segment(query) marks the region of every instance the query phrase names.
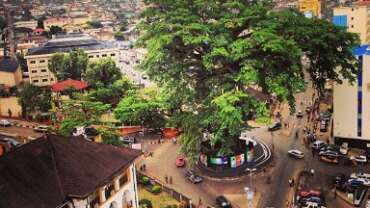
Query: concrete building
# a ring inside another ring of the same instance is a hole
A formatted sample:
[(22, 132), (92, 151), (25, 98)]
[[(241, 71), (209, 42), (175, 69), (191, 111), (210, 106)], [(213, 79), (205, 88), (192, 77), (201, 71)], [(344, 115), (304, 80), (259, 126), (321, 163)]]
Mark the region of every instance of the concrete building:
[(17, 85), (22, 81), (22, 73), (20, 67), (15, 59), (13, 59), (9, 57), (2, 57), (4, 58), (0, 58), (0, 85), (4, 85), (10, 87)]
[(43, 207), (58, 208), (138, 208), (138, 198), (135, 166), (134, 160), (142, 153), (136, 150), (125, 148), (120, 148), (88, 141), (82, 137), (74, 137), (66, 138), (53, 135), (48, 135), (23, 145), (11, 151), (0, 158), (0, 180), (1, 184), (0, 191), (1, 196), (0, 201), (0, 207), (13, 208), (27, 207), (28, 208), (39, 208)]
[(43, 22), (45, 30), (50, 30), (50, 27), (53, 26), (59, 26), (57, 27), (64, 28), (68, 23), (69, 25), (70, 21), (68, 18), (56, 17), (50, 17), (52, 18), (45, 19)]
[(18, 21), (14, 23), (14, 27), (17, 28), (28, 28), (33, 30), (34, 29), (37, 27), (37, 21), (33, 20), (29, 20), (31, 21)]
[(360, 4), (356, 4), (348, 7), (338, 7), (334, 8), (333, 15), (333, 23), (340, 26), (346, 27), (348, 32), (356, 33), (360, 36), (361, 44), (369, 44), (370, 42), (370, 14), (369, 7), (366, 5)]
[(57, 82), (56, 76), (49, 70), (49, 62), (54, 54), (59, 52), (64, 53), (70, 52), (75, 49), (81, 49), (85, 51), (88, 55), (89, 61), (96, 61), (103, 58), (111, 58), (117, 63), (119, 53), (119, 49), (110, 43), (96, 40), (91, 37), (87, 35), (81, 34), (71, 34), (69, 35), (64, 35), (56, 37), (48, 42), (44, 45), (36, 48), (30, 49), (25, 57), (28, 65), (30, 82), (38, 86), (47, 86), (53, 84)]
[(318, 0), (299, 0), (298, 3), (299, 11), (300, 11), (306, 15), (306, 17), (313, 17), (313, 16), (321, 18), (321, 2)]
[(356, 49), (354, 53), (358, 57), (359, 63), (358, 75), (357, 76), (358, 81), (351, 86), (346, 80), (340, 85), (334, 85), (333, 106), (334, 111), (333, 118), (333, 135), (336, 143), (349, 142), (351, 146), (366, 147), (366, 143), (370, 143), (370, 66), (370, 49), (367, 44)]

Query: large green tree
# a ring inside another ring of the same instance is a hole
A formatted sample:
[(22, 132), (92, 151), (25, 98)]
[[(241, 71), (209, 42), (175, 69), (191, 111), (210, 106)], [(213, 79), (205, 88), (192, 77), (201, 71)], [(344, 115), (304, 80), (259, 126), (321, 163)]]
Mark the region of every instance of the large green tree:
[(102, 59), (96, 62), (92, 62), (89, 66), (86, 72), (86, 79), (89, 84), (93, 87), (98, 85), (100, 84), (106, 87), (111, 85), (122, 77), (122, 74), (120, 70), (112, 59), (108, 58), (109, 59)]
[(211, 135), (211, 144), (220, 143), (219, 154), (229, 154), (234, 142), (246, 126), (244, 116), (250, 111), (258, 107), (256, 99), (246, 91), (246, 87), (254, 87), (268, 94), (274, 94), (282, 101), (288, 101), (293, 112), (295, 107), (294, 96), (296, 92), (305, 89), (306, 83), (304, 76), (305, 70), (300, 59), (305, 56), (311, 60), (307, 70), (318, 90), (322, 89), (325, 79), (331, 79), (339, 82), (341, 76), (351, 81), (355, 80), (356, 60), (351, 51), (358, 43), (357, 35), (345, 32), (345, 28), (337, 27), (327, 21), (313, 18), (308, 20), (300, 13), (292, 10), (274, 11), (270, 1), (210, 0), (185, 1), (181, 0), (147, 0), (145, 10), (142, 14), (140, 46), (147, 48), (148, 52), (141, 66), (152, 79), (163, 88), (168, 98), (168, 111), (171, 115), (172, 122), (182, 127), (183, 131), (181, 142), (183, 151), (191, 157), (197, 155), (203, 131), (208, 131)]
[(18, 101), (22, 108), (22, 113), (24, 117), (26, 117), (37, 111), (44, 112), (48, 112), (48, 111), (51, 107), (51, 92), (50, 88), (46, 88), (44, 89), (29, 83), (24, 84), (19, 91), (18, 96)]
[(81, 79), (84, 75), (86, 73), (86, 69), (88, 64), (88, 57), (86, 53), (82, 50), (78, 49), (78, 50), (71, 51), (70, 53), (57, 53), (52, 57), (50, 62), (49, 63), (49, 68), (52, 72), (56, 74), (58, 80), (64, 80), (70, 78), (70, 79), (81, 80)]

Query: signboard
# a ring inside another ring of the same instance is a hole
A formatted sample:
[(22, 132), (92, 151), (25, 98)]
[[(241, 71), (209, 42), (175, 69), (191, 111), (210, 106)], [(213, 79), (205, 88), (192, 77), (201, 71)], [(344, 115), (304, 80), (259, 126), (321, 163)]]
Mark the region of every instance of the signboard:
[(238, 156), (234, 156), (230, 157), (230, 164), (231, 168), (235, 168), (238, 167), (237, 165), (237, 161), (236, 157)]
[(224, 165), (228, 164), (228, 158), (226, 157), (213, 157), (215, 158), (210, 158), (210, 163), (216, 165)]

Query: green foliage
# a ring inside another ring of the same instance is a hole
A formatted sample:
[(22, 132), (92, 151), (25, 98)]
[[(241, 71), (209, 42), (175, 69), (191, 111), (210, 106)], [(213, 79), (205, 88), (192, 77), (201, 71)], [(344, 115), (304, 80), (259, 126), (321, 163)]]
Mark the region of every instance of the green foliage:
[(120, 31), (116, 32), (114, 35), (115, 39), (121, 41), (125, 40), (124, 34)]
[(22, 107), (22, 115), (25, 117), (29, 116), (32, 113), (37, 111), (46, 112), (51, 108), (51, 92), (50, 88), (41, 88), (29, 83), (25, 83), (19, 91), (18, 96), (18, 101), (19, 103)]
[(122, 74), (120, 70), (116, 65), (114, 61), (110, 58), (107, 59), (102, 59), (96, 62), (91, 63), (88, 68), (86, 72), (86, 79), (90, 86), (94, 87), (99, 86), (99, 84), (105, 87), (110, 86), (116, 81), (122, 78)]
[(59, 134), (63, 136), (70, 136), (72, 134), (73, 128), (77, 127), (78, 126), (83, 126), (83, 122), (82, 124), (80, 120), (75, 120), (72, 118), (67, 118), (63, 120), (59, 128), (58, 133)]
[(150, 184), (150, 179), (148, 177), (144, 176), (140, 179), (140, 183), (144, 185), (146, 185)]
[(64, 33), (63, 29), (61, 27), (54, 25), (52, 25), (49, 29), (49, 36), (54, 35), (60, 34)]
[(121, 33), (122, 32), (127, 30), (128, 22), (126, 18), (122, 19), (120, 22), (120, 26), (119, 24), (120, 28)]
[(44, 23), (42, 22), (46, 19), (44, 16), (37, 19), (37, 28), (41, 28), (44, 29)]
[(156, 93), (160, 93), (154, 90), (154, 92), (152, 91), (140, 90), (142, 91), (130, 91), (127, 96), (122, 99), (119, 103), (114, 111), (115, 117), (125, 124), (128, 125), (143, 125), (147, 127), (156, 129), (158, 130), (165, 125), (166, 120), (164, 115), (165, 107), (165, 102), (163, 101), (161, 96)]
[(149, 199), (141, 199), (140, 198), (139, 203), (140, 208), (153, 208), (152, 203)]
[(159, 194), (161, 191), (161, 186), (159, 185), (153, 185), (151, 189), (151, 192), (154, 194)]
[(102, 139), (104, 144), (108, 144), (116, 146), (124, 146), (122, 142), (119, 140), (119, 136), (118, 133), (113, 130), (109, 129), (99, 129), (100, 135), (101, 133)]
[[(250, 110), (262, 115), (267, 111), (263, 104), (246, 91), (247, 87), (258, 87), (263, 93), (276, 95), (280, 101), (289, 101), (292, 113), (295, 109), (295, 93), (303, 90), (306, 86), (301, 58), (305, 55), (312, 61), (307, 70), (319, 91), (326, 78), (339, 82), (340, 74), (351, 81), (356, 72), (354, 63), (357, 61), (350, 51), (358, 42), (356, 36), (324, 20), (306, 18), (301, 14), (292, 10), (275, 11), (270, 1), (200, 0), (191, 4), (182, 0), (146, 0), (146, 10), (142, 13), (142, 21), (139, 27), (143, 31), (138, 45), (146, 48), (148, 52), (140, 67), (163, 89), (167, 102), (166, 111), (170, 117), (170, 123), (175, 126), (181, 126), (183, 130), (181, 142), (181, 151), (191, 158), (197, 158), (200, 143), (204, 130), (212, 134), (211, 144), (220, 144), (219, 154), (227, 154), (240, 133), (247, 128), (245, 118)], [(121, 100), (121, 109), (114, 111), (119, 119), (127, 120), (129, 115), (136, 114), (122, 109), (143, 101), (136, 97)]]
[(95, 21), (91, 21), (87, 22), (88, 25), (93, 28), (102, 28), (103, 26), (101, 22)]
[(73, 51), (68, 54), (62, 53), (56, 53), (56, 54), (52, 56), (51, 60), (49, 63), (49, 69), (57, 76), (58, 80), (64, 80), (70, 78), (70, 79), (81, 80), (82, 77), (86, 70), (88, 63), (88, 57), (86, 53), (82, 50), (78, 49)]

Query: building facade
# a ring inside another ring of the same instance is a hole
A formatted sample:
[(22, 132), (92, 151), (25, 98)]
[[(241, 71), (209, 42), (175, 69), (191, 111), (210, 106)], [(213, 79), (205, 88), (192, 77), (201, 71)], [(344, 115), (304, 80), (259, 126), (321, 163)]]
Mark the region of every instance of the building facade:
[(69, 25), (70, 20), (67, 18), (57, 17), (53, 17), (51, 18), (45, 19), (43, 22), (45, 30), (50, 30), (51, 26), (57, 26), (61, 28), (64, 28), (68, 23)]
[(4, 85), (10, 87), (18, 85), (22, 80), (22, 74), (21, 69), (16, 60), (13, 59), (8, 57), (5, 57), (0, 59), (0, 85)]
[[(2, 185), (0, 189), (0, 207), (15, 208), (23, 207), (34, 208), (44, 207), (67, 208), (139, 208), (138, 203), (138, 198), (135, 166), (134, 161), (141, 153), (136, 150), (125, 148), (119, 148), (108, 145), (104, 145), (89, 141), (81, 137), (74, 137), (67, 138), (54, 135), (48, 135), (21, 146), (6, 154), (0, 158), (0, 181)], [(13, 171), (18, 172), (15, 176)]]
[(318, 0), (300, 0), (298, 1), (299, 11), (300, 11), (304, 13), (307, 17), (311, 17), (313, 16), (317, 17), (321, 17), (321, 2)]
[(80, 49), (84, 50), (87, 54), (90, 61), (96, 61), (103, 58), (111, 58), (117, 63), (119, 53), (119, 49), (110, 43), (96, 40), (89, 36), (81, 34), (72, 34), (74, 35), (69, 35), (57, 37), (47, 42), (44, 46), (30, 49), (25, 57), (28, 65), (30, 82), (38, 86), (48, 86), (57, 82), (57, 78), (49, 69), (49, 63), (53, 55), (58, 52), (65, 53), (71, 52), (71, 51), (76, 49)]
[(33, 30), (34, 29), (37, 27), (37, 21), (33, 20), (29, 20), (31, 21), (19, 21), (14, 23), (14, 27), (17, 28), (28, 28)]
[(361, 44), (369, 44), (370, 40), (370, 14), (369, 7), (366, 5), (351, 5), (353, 6), (345, 7), (338, 7), (334, 8), (333, 15), (333, 23), (339, 26), (341, 26), (346, 27), (348, 32), (356, 33), (360, 36)]
[(333, 116), (333, 134), (335, 143), (348, 142), (353, 146), (362, 147), (366, 147), (366, 143), (370, 143), (370, 108), (367, 106), (370, 106), (370, 49), (367, 44), (355, 49), (355, 55), (358, 57), (359, 63), (357, 82), (352, 85), (345, 80), (341, 85), (338, 84), (334, 85), (333, 106), (334, 111)]

